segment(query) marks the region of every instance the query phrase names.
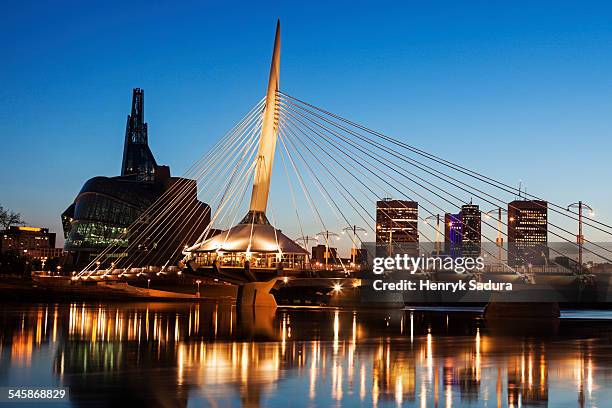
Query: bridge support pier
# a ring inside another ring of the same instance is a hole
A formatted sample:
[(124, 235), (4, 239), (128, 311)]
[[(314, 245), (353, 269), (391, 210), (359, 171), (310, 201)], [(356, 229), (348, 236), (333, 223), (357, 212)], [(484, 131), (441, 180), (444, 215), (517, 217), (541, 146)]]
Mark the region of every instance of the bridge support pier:
[(252, 308), (256, 307), (275, 308), (278, 306), (274, 297), (270, 292), (277, 281), (277, 279), (273, 279), (266, 282), (250, 282), (239, 286), (237, 296), (237, 308)]

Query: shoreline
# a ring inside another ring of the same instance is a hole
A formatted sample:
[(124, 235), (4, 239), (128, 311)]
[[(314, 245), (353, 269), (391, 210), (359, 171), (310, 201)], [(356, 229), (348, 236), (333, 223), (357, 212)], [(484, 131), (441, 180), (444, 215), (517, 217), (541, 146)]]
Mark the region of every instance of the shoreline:
[[(224, 302), (236, 304), (236, 286), (222, 285), (201, 286), (201, 295), (167, 291), (154, 288), (150, 289), (126, 284), (100, 285), (84, 285), (46, 286), (40, 285), (31, 280), (16, 278), (2, 278), (0, 282), (0, 303), (35, 303), (105, 302), (109, 301), (120, 303), (149, 302), (187, 303), (208, 302)], [(331, 302), (325, 305), (289, 304), (279, 302), (278, 308), (311, 307), (325, 307), (350, 310), (366, 310), (370, 308), (396, 310), (433, 310), (453, 312), (483, 310), (487, 303), (471, 303), (467, 302), (443, 303), (420, 302), (402, 305), (379, 303), (361, 302), (353, 300), (349, 302)], [(560, 310), (579, 310), (612, 311), (612, 303), (604, 302), (597, 303), (559, 303)]]

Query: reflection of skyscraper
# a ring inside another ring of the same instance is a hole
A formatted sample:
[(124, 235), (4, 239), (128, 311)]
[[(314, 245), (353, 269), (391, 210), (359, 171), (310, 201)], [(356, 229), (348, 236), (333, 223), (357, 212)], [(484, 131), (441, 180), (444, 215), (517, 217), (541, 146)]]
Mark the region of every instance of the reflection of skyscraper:
[(415, 365), (410, 363), (411, 356), (403, 350), (394, 350), (389, 345), (379, 347), (372, 363), (372, 374), (373, 390), (376, 389), (376, 393), (373, 392), (373, 398), (376, 398), (377, 403), (379, 398), (383, 403), (395, 400), (397, 406), (403, 406), (403, 403), (414, 402), (416, 397), (417, 373)]
[(523, 266), (528, 264), (535, 265), (544, 265), (548, 257), (547, 236), (547, 202), (536, 200), (516, 200), (508, 204), (508, 222), (509, 264), (512, 266)]
[(519, 406), (519, 401), (522, 406), (535, 407), (548, 407), (548, 369), (543, 351), (534, 346), (535, 351), (525, 352), (521, 357), (521, 361), (510, 362), (507, 374), (507, 386), (508, 406)]
[(461, 395), (461, 400), (470, 401), (477, 401), (480, 390), (480, 380), (477, 374), (478, 368), (473, 366), (471, 367), (465, 367), (458, 370), (458, 375), (459, 387)]
[[(133, 90), (132, 108), (127, 120), (121, 176), (115, 177), (94, 177), (84, 184), (74, 201), (62, 215), (66, 249), (73, 255), (73, 263), (79, 266), (87, 263), (110, 244), (127, 249), (131, 231), (127, 229), (148, 208), (161, 197), (169, 205), (172, 201), (174, 208), (181, 208), (185, 211), (173, 211), (160, 219), (153, 216), (143, 220), (143, 223), (163, 223), (165, 229), (174, 232), (165, 236), (151, 234), (152, 241), (142, 243), (142, 250), (151, 251), (150, 255), (162, 263), (176, 261), (181, 254), (176, 250), (199, 236), (210, 221), (210, 207), (197, 199), (197, 186), (195, 180), (175, 177), (171, 177), (169, 167), (157, 164), (148, 146), (148, 129), (144, 119), (144, 92), (137, 88)], [(182, 225), (188, 224), (186, 217), (197, 222), (189, 224), (194, 227), (184, 231)]]

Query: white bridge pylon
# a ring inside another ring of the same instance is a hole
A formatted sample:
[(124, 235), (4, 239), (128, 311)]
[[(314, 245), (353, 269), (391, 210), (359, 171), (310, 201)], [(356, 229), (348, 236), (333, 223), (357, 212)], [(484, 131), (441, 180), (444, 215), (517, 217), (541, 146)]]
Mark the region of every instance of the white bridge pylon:
[(279, 90), (280, 68), (280, 19), (277, 24), (268, 84), (266, 98), (266, 103), (263, 115), (263, 120), (259, 143), (259, 147), (256, 160), (257, 161), (249, 210), (253, 212), (259, 212), (265, 214), (268, 202), (268, 198), (270, 187), (272, 168), (274, 159), (278, 134), (278, 128), (279, 118), (277, 93)]
[[(280, 73), (280, 49), (281, 45), (280, 28), (280, 20), (278, 20), (276, 30), (264, 108), (261, 118), (262, 122), (258, 150), (252, 165), (254, 173), (252, 190), (248, 212), (239, 224), (214, 236), (209, 237), (183, 251), (186, 264), (195, 259), (195, 269), (202, 266), (211, 267), (224, 258), (224, 253), (230, 253), (233, 267), (244, 268), (248, 280), (261, 280), (256, 274), (244, 267), (252, 261), (256, 269), (274, 269), (281, 265), (283, 256), (292, 265), (303, 268), (307, 261), (308, 252), (284, 234), (269, 222), (266, 215), (274, 160), (279, 130), (279, 105), (278, 100)], [(241, 277), (234, 275), (234, 280), (239, 281)]]

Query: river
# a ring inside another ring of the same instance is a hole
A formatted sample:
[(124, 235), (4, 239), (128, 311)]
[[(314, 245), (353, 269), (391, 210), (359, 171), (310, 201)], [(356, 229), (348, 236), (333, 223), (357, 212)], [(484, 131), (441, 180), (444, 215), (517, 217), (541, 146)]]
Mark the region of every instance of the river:
[(249, 407), (408, 406), (539, 407), (608, 406), (612, 400), (612, 311), (564, 311), (559, 321), (517, 322), (486, 322), (479, 309), (423, 308), (388, 311), (340, 310), (328, 308), (280, 308), (273, 312), (238, 312), (230, 303), (201, 303), (43, 304), (2, 304), (0, 335), (0, 387), (69, 387), (70, 401), (49, 406), (106, 406)]

